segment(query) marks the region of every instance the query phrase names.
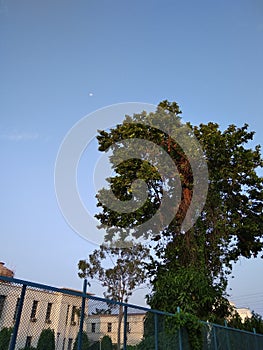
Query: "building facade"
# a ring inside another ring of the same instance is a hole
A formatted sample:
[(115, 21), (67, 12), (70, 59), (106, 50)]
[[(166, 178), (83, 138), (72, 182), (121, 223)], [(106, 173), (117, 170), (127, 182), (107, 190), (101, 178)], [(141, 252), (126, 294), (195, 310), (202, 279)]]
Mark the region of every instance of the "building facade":
[[(56, 350), (72, 350), (79, 328), (79, 320), (82, 298), (79, 296), (70, 295), (62, 292), (56, 292), (27, 287), (25, 297), (22, 313), (17, 336), (16, 349), (22, 349), (28, 346), (36, 347), (40, 335), (42, 330), (50, 328), (54, 333), (55, 338)], [(0, 329), (13, 327), (16, 319), (22, 287), (18, 285), (0, 282)], [(85, 314), (88, 315), (88, 303), (86, 303), (85, 310)], [(84, 322), (84, 330), (88, 326)], [(86, 317), (83, 321), (86, 322)]]
[[(123, 316), (119, 327), (119, 318), (117, 314), (101, 314), (97, 315), (89, 315), (87, 322), (87, 334), (89, 339), (93, 341), (100, 341), (105, 335), (110, 337), (113, 344), (117, 344), (118, 340), (118, 329), (120, 329), (120, 341), (122, 346), (124, 339), (123, 340), (124, 328), (124, 321)], [(136, 345), (140, 343), (143, 337), (144, 329), (144, 323), (145, 313), (128, 313), (127, 318), (126, 331), (127, 329), (127, 345)]]

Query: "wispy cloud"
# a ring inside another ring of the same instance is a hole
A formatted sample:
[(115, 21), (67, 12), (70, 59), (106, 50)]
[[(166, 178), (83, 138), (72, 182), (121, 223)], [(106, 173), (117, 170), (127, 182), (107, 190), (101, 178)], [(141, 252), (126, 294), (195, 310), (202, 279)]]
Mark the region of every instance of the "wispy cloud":
[(0, 139), (2, 139), (16, 142), (23, 141), (33, 141), (39, 139), (39, 135), (38, 133), (22, 132), (10, 132), (12, 133), (0, 134)]

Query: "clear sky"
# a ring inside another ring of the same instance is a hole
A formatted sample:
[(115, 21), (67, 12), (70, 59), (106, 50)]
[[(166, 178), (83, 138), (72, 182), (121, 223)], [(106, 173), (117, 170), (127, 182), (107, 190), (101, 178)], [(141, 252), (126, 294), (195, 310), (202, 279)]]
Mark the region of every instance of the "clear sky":
[[(233, 123), (239, 126), (247, 122), (251, 129), (256, 131), (255, 143), (262, 145), (263, 57), (263, 4), (261, 0), (224, 0), (220, 1), (202, 0), (198, 1), (156, 0), (0, 0), (0, 67), (1, 71), (0, 88), (0, 154), (1, 160), (0, 211), (1, 215), (0, 228), (1, 235), (0, 259), (15, 270), (16, 277), (54, 285), (81, 288), (81, 282), (77, 276), (77, 262), (88, 255), (96, 246), (79, 237), (66, 223), (57, 205), (54, 183), (54, 166), (59, 147), (66, 133), (76, 122), (89, 113), (108, 105), (123, 102), (142, 102), (155, 104), (164, 99), (179, 102), (184, 120), (196, 124), (212, 121), (219, 123), (222, 129)], [(235, 278), (231, 282), (231, 298), (239, 306), (248, 306), (263, 315), (263, 299), (262, 260), (242, 260), (234, 269)], [(83, 193), (85, 200), (95, 206), (94, 193)], [(140, 302), (141, 297), (146, 290), (140, 290), (133, 301)]]

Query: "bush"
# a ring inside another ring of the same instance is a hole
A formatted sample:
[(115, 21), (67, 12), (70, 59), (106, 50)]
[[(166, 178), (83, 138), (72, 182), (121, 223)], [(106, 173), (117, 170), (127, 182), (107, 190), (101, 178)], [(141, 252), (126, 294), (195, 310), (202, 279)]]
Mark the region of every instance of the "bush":
[(89, 350), (100, 350), (100, 345), (98, 341), (96, 342), (94, 342), (94, 343), (90, 345)]
[(110, 337), (106, 335), (102, 338), (101, 343), (101, 350), (112, 350), (113, 348), (112, 341)]
[[(84, 330), (82, 333), (82, 343), (81, 350), (88, 350), (89, 346), (89, 342), (87, 334)], [(76, 338), (74, 343), (73, 350), (77, 350), (78, 348), (78, 342), (79, 332)]]
[(8, 350), (13, 328), (9, 328), (5, 327), (0, 332), (0, 350)]
[(37, 350), (55, 350), (55, 340), (54, 331), (50, 329), (43, 329), (38, 340), (37, 346)]

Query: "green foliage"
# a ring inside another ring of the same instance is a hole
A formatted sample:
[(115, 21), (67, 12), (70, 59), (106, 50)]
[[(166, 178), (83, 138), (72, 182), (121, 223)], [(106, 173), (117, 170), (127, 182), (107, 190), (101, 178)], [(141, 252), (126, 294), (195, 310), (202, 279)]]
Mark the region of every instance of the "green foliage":
[(189, 313), (183, 312), (177, 312), (175, 315), (170, 317), (166, 319), (166, 327), (167, 333), (174, 334), (176, 331), (185, 329), (187, 333), (190, 345), (192, 350), (201, 350), (202, 348), (203, 343), (202, 336), (202, 329), (203, 325), (202, 324), (197, 317)]
[[(162, 332), (158, 333), (158, 349), (161, 350), (170, 350), (177, 349), (178, 347), (179, 341), (178, 337), (178, 333), (177, 330), (174, 334), (170, 333)], [(155, 349), (155, 338), (154, 336), (150, 336), (145, 338), (134, 348), (137, 350), (151, 350)]]
[(254, 332), (254, 330), (259, 334), (263, 334), (263, 321), (262, 316), (258, 314), (253, 311), (252, 313), (252, 317), (249, 318), (247, 317), (244, 322), (244, 328), (242, 329), (252, 332)]
[[(186, 232), (180, 229), (193, 198), (194, 182), (193, 170), (186, 154), (176, 139), (172, 139), (170, 135), (177, 135), (186, 127), (180, 123), (181, 110), (175, 102), (161, 101), (154, 114), (144, 112), (130, 116), (126, 116), (124, 122), (109, 131), (100, 131), (98, 136), (99, 150), (103, 152), (113, 145), (113, 153), (110, 159), (116, 174), (107, 180), (116, 197), (125, 205), (126, 201), (131, 199), (134, 189), (132, 185), (136, 179), (142, 179), (147, 183), (148, 196), (143, 205), (131, 213), (118, 212), (109, 208), (103, 200), (109, 195), (109, 191), (102, 189), (97, 196), (101, 212), (96, 215), (102, 224), (107, 226), (106, 240), (110, 242), (126, 238), (122, 236), (124, 226), (128, 236), (151, 238), (154, 255), (146, 267), (153, 286), (152, 293), (147, 297), (151, 307), (174, 313), (178, 305), (184, 311), (193, 313), (201, 319), (220, 322), (228, 316), (230, 310), (226, 297), (227, 280), (233, 264), (240, 257), (252, 258), (259, 255), (263, 247), (263, 219), (262, 215), (263, 201), (263, 179), (257, 174), (263, 163), (260, 152), (260, 145), (250, 149), (247, 144), (253, 140), (254, 132), (249, 131), (247, 123), (241, 127), (231, 125), (223, 132), (217, 123), (201, 124), (197, 127), (187, 123), (193, 134), (188, 141), (192, 154), (193, 161), (198, 168), (198, 152), (191, 140), (194, 134), (203, 150), (209, 173), (208, 193), (205, 205), (193, 227)], [(169, 166), (164, 166), (163, 173), (167, 174), (164, 184), (155, 164), (158, 158), (151, 146), (138, 146), (137, 150), (141, 155), (140, 159), (134, 158), (119, 162), (126, 149), (117, 142), (135, 138), (148, 140), (162, 148), (169, 156), (177, 167), (182, 188), (181, 202), (174, 218), (168, 226), (163, 228), (153, 227), (141, 232), (139, 225), (150, 220), (160, 207), (165, 189), (170, 196), (175, 189), (175, 181), (178, 175), (170, 172)], [(154, 161), (150, 165), (146, 155), (150, 155)]]
[[(86, 332), (84, 331), (82, 331), (82, 343), (81, 350), (88, 350), (90, 344), (89, 343), (88, 337)], [(73, 350), (77, 350), (78, 348), (78, 343), (79, 331), (78, 333), (73, 346)]]
[(199, 319), (208, 320), (212, 322), (218, 322), (222, 321), (229, 311), (230, 305), (226, 298), (222, 297), (223, 291), (218, 285), (214, 285), (209, 271), (201, 267), (195, 267), (191, 266), (187, 267), (178, 268), (175, 272), (171, 269), (160, 274), (158, 278), (154, 280), (153, 284), (154, 290), (159, 292), (152, 293), (152, 296), (148, 296), (148, 303), (155, 309), (159, 309), (168, 311), (172, 313), (176, 313), (179, 306), (182, 311), (198, 316)]
[(243, 323), (241, 318), (237, 311), (235, 311), (231, 316), (228, 321), (228, 326), (232, 328), (241, 329), (239, 330), (244, 330), (244, 323)]
[(55, 350), (55, 340), (54, 331), (50, 329), (43, 329), (38, 340), (37, 346), (37, 350)]
[(250, 332), (254, 332), (254, 331), (259, 334), (263, 334), (263, 320), (262, 316), (252, 311), (252, 316), (250, 317), (246, 317), (244, 321), (242, 323), (242, 320), (239, 314), (235, 311), (228, 320), (228, 326), (234, 328), (247, 331)]
[[(202, 330), (203, 326), (197, 317), (189, 313), (183, 312), (180, 311), (170, 316), (158, 315), (157, 319), (158, 339), (159, 349), (173, 349), (178, 347), (181, 337), (181, 341), (185, 346), (186, 349), (189, 344), (192, 350), (198, 350), (202, 349), (203, 340), (202, 339)], [(144, 337), (142, 341), (138, 346), (138, 350), (149, 350), (154, 349), (155, 345), (155, 335), (154, 314), (149, 311), (146, 315), (144, 323)]]
[(112, 350), (113, 348), (113, 346), (111, 338), (109, 336), (105, 335), (101, 340), (101, 350)]
[[(133, 291), (137, 286), (144, 282), (146, 277), (145, 266), (145, 261), (148, 257), (149, 249), (140, 244), (134, 244), (133, 246), (125, 248), (112, 248), (105, 245), (102, 245), (90, 255), (88, 260), (80, 260), (78, 266), (80, 271), (78, 275), (82, 278), (86, 277), (97, 278), (103, 286), (107, 288), (107, 292), (104, 293), (105, 297), (121, 302), (127, 302)], [(109, 267), (109, 263), (111, 263), (112, 267)]]
[(100, 345), (99, 341), (95, 342), (94, 343), (90, 345), (89, 350), (100, 350)]
[(8, 350), (9, 344), (10, 342), (13, 329), (14, 328), (10, 328), (4, 327), (0, 332), (0, 350)]

